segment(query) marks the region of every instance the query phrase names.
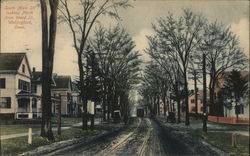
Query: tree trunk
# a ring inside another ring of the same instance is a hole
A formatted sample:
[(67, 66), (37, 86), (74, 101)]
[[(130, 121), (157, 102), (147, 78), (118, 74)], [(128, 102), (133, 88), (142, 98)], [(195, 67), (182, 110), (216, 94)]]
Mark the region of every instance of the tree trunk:
[(157, 96), (157, 114), (160, 115), (160, 98), (161, 97)]
[[(103, 99), (103, 107), (102, 105), (103, 113), (103, 121), (106, 121), (106, 112), (107, 98), (107, 92), (106, 85), (104, 82), (104, 86)], [(104, 81), (105, 81), (105, 80), (104, 79)]]
[(106, 97), (106, 93), (105, 92), (102, 98), (103, 103), (102, 108), (102, 117), (103, 121), (106, 121), (106, 99), (107, 101)]
[(167, 111), (166, 106), (166, 92), (164, 88), (163, 95), (162, 99), (164, 106), (163, 112), (164, 110), (163, 115), (166, 116), (166, 109)]
[(57, 19), (57, 14), (58, 0), (54, 0), (54, 1), (51, 0), (49, 1), (51, 13), (50, 17), (49, 30), (49, 35), (48, 32), (48, 28), (47, 9), (47, 5), (45, 0), (40, 0), (41, 8), (42, 33), (42, 117), (41, 132), (41, 136), (44, 137), (48, 138), (50, 140), (54, 140), (54, 138), (52, 130), (51, 117), (51, 108), (52, 104), (51, 97), (51, 81), (53, 69), (53, 67), (54, 51), (56, 35)]
[[(238, 106), (238, 101), (236, 97), (235, 96), (235, 108), (236, 112), (235, 110), (236, 114), (236, 120), (238, 120), (238, 109), (239, 111)], [(236, 92), (235, 95), (236, 96)]]
[(204, 53), (203, 56), (203, 132), (205, 132), (206, 134), (207, 130), (207, 98), (206, 93), (207, 95), (206, 90), (206, 57)]
[(195, 70), (194, 77), (194, 85), (195, 89), (194, 87), (195, 95), (195, 107), (196, 121), (198, 118), (198, 103), (197, 90), (197, 79), (196, 72)]
[(184, 83), (185, 97), (186, 115), (185, 125), (189, 125), (190, 124), (189, 121), (189, 111), (188, 96), (189, 96), (188, 93), (188, 89), (187, 74), (185, 67), (184, 70)]
[(214, 93), (216, 81), (216, 73), (215, 62), (210, 63), (212, 64), (211, 71), (209, 72), (211, 72), (210, 76), (209, 91), (209, 105), (210, 111), (209, 113), (213, 115), (216, 115), (216, 110), (214, 100)]
[(181, 109), (180, 104), (180, 98), (178, 98), (177, 101), (178, 112), (177, 117), (177, 123), (180, 123), (181, 122), (181, 118), (180, 115), (181, 117), (180, 113)]
[[(214, 101), (215, 86), (215, 82), (212, 82), (211, 86), (209, 88), (209, 100), (210, 110), (210, 114), (215, 115), (217, 115), (216, 107)], [(213, 81), (215, 81), (214, 79)]]
[(110, 121), (111, 105), (112, 101), (111, 100), (111, 86), (109, 83), (108, 90), (108, 97), (107, 95), (108, 102), (108, 107), (107, 114), (108, 112), (107, 116), (107, 120)]
[(154, 115), (157, 115), (157, 100), (155, 95), (153, 99), (154, 99)]
[(169, 98), (171, 97), (167, 98), (167, 110), (169, 114), (170, 111), (170, 99)]
[(180, 123), (181, 122), (180, 115), (180, 109), (181, 111), (180, 105), (180, 101), (179, 88), (179, 84), (176, 80), (176, 90), (175, 88), (176, 92), (177, 105), (178, 109), (177, 107), (178, 110), (177, 115), (177, 123)]
[(82, 53), (78, 52), (78, 62), (79, 74), (80, 82), (79, 80), (80, 86), (80, 95), (82, 99), (83, 106), (82, 119), (82, 128), (83, 130), (87, 130), (88, 126), (87, 125), (87, 101), (84, 94), (85, 93), (84, 80), (83, 66), (82, 57)]

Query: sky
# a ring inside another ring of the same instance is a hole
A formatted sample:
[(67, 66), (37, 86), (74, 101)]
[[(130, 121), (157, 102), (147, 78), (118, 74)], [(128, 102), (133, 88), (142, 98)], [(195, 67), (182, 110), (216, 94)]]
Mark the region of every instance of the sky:
[[(216, 20), (228, 26), (231, 26), (231, 30), (239, 37), (240, 42), (240, 46), (244, 49), (244, 53), (249, 57), (249, 1), (203, 1), (194, 0), (192, 1), (177, 1), (157, 0), (153, 1), (145, 0), (131, 0), (130, 3), (133, 7), (126, 9), (119, 9), (117, 10), (122, 19), (122, 20), (118, 22), (106, 16), (102, 16), (99, 20), (101, 24), (107, 27), (114, 26), (118, 23), (130, 34), (136, 45), (135, 50), (139, 50), (142, 55), (141, 59), (148, 62), (149, 58), (143, 51), (143, 49), (147, 48), (147, 41), (146, 36), (154, 34), (151, 25), (160, 17), (165, 18), (170, 11), (175, 17), (181, 16), (183, 8), (189, 8), (198, 13), (202, 13), (210, 23)], [(39, 2), (34, 0), (1, 0), (1, 52), (26, 52), (30, 63), (31, 67), (36, 67), (36, 70), (41, 70), (41, 22)], [(73, 45), (71, 34), (67, 25), (63, 24), (58, 24), (56, 40), (54, 67), (54, 72), (63, 75), (78, 75), (78, 68), (76, 62), (77, 58), (76, 53), (72, 45)], [(31, 24), (24, 25), (24, 28), (15, 28), (15, 24), (8, 24), (7, 12), (9, 8), (14, 6), (17, 7), (24, 6), (32, 8), (32, 15)], [(80, 13), (81, 9), (77, 0), (70, 0), (70, 9), (76, 13)]]

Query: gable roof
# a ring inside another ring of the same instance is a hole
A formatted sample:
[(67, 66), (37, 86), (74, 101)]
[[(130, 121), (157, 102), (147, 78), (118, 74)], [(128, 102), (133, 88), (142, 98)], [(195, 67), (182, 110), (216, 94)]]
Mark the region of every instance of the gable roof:
[(18, 68), (19, 68), (24, 57), (26, 57), (26, 53), (0, 53), (0, 70), (18, 70)]
[(38, 72), (37, 70), (36, 72), (32, 72), (32, 77), (33, 75), (32, 80), (35, 81), (39, 81), (39, 82), (43, 79), (41, 78), (42, 76), (42, 72), (40, 71)]
[(69, 76), (55, 76), (54, 79), (56, 84), (57, 85), (52, 87), (52, 88), (57, 89), (68, 89), (69, 87), (69, 83), (71, 83), (71, 77)]
[[(42, 82), (42, 71), (33, 71), (32, 74), (32, 82), (39, 83), (41, 84)], [(56, 76), (53, 74), (52, 73), (51, 82), (52, 80), (51, 85), (54, 86), (56, 85), (54, 78)]]

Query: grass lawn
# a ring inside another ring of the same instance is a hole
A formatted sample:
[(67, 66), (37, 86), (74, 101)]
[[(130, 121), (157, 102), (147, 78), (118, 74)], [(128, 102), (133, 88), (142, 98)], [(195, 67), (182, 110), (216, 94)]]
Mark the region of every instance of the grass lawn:
[[(65, 118), (67, 117), (62, 117), (61, 119), (61, 123), (64, 124), (71, 124), (75, 123), (82, 122), (82, 118), (80, 117), (76, 118), (70, 117)], [(57, 119), (58, 118), (54, 117), (52, 119), (52, 124), (57, 124)]]
[(249, 136), (237, 135), (237, 146), (236, 148), (232, 147), (231, 143), (232, 133), (218, 132), (210, 132), (206, 133), (206, 134), (202, 132), (202, 129), (190, 130), (192, 129), (184, 128), (179, 128), (176, 130), (181, 131), (185, 131), (192, 135), (193, 136), (202, 138), (202, 139), (216, 147), (233, 156), (248, 156), (249, 154)]
[[(202, 123), (204, 121), (200, 118), (197, 118), (197, 119), (194, 117), (190, 117), (190, 123)], [(185, 120), (186, 119), (182, 120), (185, 121)]]
[[(225, 130), (230, 131), (235, 131), (233, 130), (240, 131), (249, 131), (249, 125), (236, 125), (222, 124), (213, 123), (211, 124), (219, 125), (224, 128), (222, 129), (219, 130), (225, 131)], [(210, 130), (218, 130), (220, 129), (211, 129), (210, 127)]]
[(235, 156), (248, 156), (249, 154), (249, 136), (237, 135), (237, 146), (236, 148), (232, 147), (231, 142), (232, 135), (231, 133), (215, 132), (207, 132), (209, 133), (205, 134), (202, 135), (205, 141), (215, 146), (229, 154)]
[(21, 133), (28, 133), (28, 129), (31, 128), (32, 128), (33, 132), (35, 131), (39, 131), (41, 126), (40, 124), (25, 124), (21, 125), (0, 125), (0, 134), (1, 136), (4, 135), (16, 134)]
[[(32, 145), (29, 145), (27, 142), (27, 137), (22, 137), (4, 140), (1, 143), (1, 154), (4, 155), (17, 155), (24, 152), (29, 151), (36, 148), (37, 147), (53, 143), (53, 141), (49, 141), (37, 135), (36, 135), (34, 136), (33, 137), (33, 141)], [(61, 136), (60, 136), (55, 133), (54, 132), (55, 142), (65, 140), (72, 138), (77, 138), (85, 136), (94, 135), (99, 133), (105, 130), (108, 131), (116, 129), (118, 127), (107, 125), (103, 126), (96, 126), (94, 131), (89, 131), (91, 130), (85, 131), (83, 131), (80, 127), (63, 130)]]
[[(41, 125), (39, 124), (20, 124), (16, 125), (0, 125), (0, 136), (5, 135), (15, 134), (22, 133), (28, 133), (28, 129), (31, 128), (33, 132), (41, 130), (40, 129)], [(82, 121), (82, 118), (64, 118), (60, 119), (62, 120), (62, 126), (65, 126), (70, 124), (77, 123)], [(52, 121), (53, 127), (57, 127), (57, 118), (52, 118)]]

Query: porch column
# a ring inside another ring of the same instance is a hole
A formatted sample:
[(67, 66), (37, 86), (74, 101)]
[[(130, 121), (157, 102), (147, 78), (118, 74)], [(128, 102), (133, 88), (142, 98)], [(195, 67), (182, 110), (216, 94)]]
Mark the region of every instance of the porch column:
[(39, 117), (39, 104), (40, 100), (41, 99), (37, 98), (37, 104), (36, 107), (37, 105), (36, 110), (37, 117)]
[(32, 107), (32, 99), (33, 98), (29, 97), (29, 110), (30, 108), (29, 113), (29, 118), (33, 118)]

